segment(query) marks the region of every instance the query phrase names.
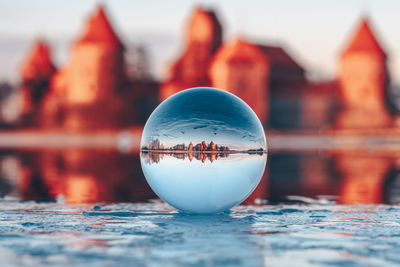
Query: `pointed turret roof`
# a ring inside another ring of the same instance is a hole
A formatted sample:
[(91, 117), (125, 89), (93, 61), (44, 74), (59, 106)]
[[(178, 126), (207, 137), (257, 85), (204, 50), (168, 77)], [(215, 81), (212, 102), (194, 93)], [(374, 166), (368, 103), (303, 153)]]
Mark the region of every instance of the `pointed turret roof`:
[(343, 56), (352, 52), (358, 52), (362, 51), (372, 53), (374, 53), (386, 58), (386, 54), (379, 43), (376, 37), (371, 28), (368, 18), (363, 17), (358, 27), (349, 44), (345, 50), (344, 49)]
[(78, 42), (79, 43), (84, 43), (88, 42), (108, 44), (114, 46), (123, 46), (120, 40), (116, 34), (106, 14), (104, 6), (99, 5), (94, 15), (90, 17), (86, 28), (85, 32)]
[(230, 63), (239, 62), (245, 62), (251, 60), (253, 61), (264, 62), (274, 66), (275, 67), (298, 69), (304, 71), (302, 67), (281, 47), (262, 45), (254, 44), (245, 40), (239, 38), (225, 44), (217, 53), (215, 57), (217, 60), (223, 58), (227, 59)]
[(261, 49), (256, 45), (242, 39), (234, 39), (222, 45), (224, 46), (218, 50), (215, 56), (215, 60), (225, 60), (231, 63), (236, 63), (252, 61), (261, 62), (267, 64), (268, 59)]
[(35, 42), (33, 47), (29, 55), (26, 60), (22, 66), (21, 71), (21, 75), (24, 80), (31, 79), (37, 79), (48, 78), (52, 75), (55, 70), (54, 64), (51, 59), (50, 51), (49, 47), (45, 41), (40, 39)]
[(201, 41), (209, 41), (212, 45), (212, 52), (215, 52), (222, 42), (222, 27), (215, 12), (210, 9), (206, 9), (198, 5), (193, 11), (188, 24), (187, 31), (187, 38), (189, 42), (194, 40)]

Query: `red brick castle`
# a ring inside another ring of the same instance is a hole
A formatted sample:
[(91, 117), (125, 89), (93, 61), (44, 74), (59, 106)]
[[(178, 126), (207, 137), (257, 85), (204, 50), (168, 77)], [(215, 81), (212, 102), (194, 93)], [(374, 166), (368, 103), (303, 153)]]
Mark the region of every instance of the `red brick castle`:
[(251, 106), (266, 127), (278, 129), (314, 129), (318, 128), (353, 129), (372, 129), (389, 128), (393, 126), (394, 116), (390, 113), (387, 99), (388, 93), (389, 77), (387, 67), (387, 56), (372, 30), (368, 19), (364, 17), (340, 57), (337, 79), (331, 81), (314, 83), (307, 80), (305, 69), (282, 47), (255, 43), (243, 38), (230, 39), (223, 43), (222, 27), (214, 11), (196, 7), (188, 21), (183, 50), (180, 57), (170, 67), (169, 77), (159, 85), (154, 81), (134, 81), (125, 74), (124, 46), (108, 19), (104, 7), (99, 6), (89, 19), (84, 30), (73, 46), (67, 64), (58, 70), (54, 67), (48, 47), (44, 41), (38, 41), (22, 67), (21, 75), (22, 79), (21, 92), (23, 99), (23, 125), (61, 128), (71, 130), (80, 130), (102, 128), (119, 128), (142, 124), (157, 102), (175, 93), (187, 88), (201, 86), (210, 86), (229, 91), (239, 96)]

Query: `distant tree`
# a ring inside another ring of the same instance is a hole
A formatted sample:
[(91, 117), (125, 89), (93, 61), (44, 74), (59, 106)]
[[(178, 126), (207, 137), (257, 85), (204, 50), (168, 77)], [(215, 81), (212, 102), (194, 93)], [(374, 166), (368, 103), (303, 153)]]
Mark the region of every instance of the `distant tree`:
[(392, 84), (389, 88), (389, 90), (387, 98), (388, 106), (391, 113), (398, 114), (400, 113), (400, 84)]
[(160, 140), (158, 139), (151, 139), (149, 142), (149, 149), (156, 149), (154, 150), (160, 149)]
[(16, 88), (7, 82), (0, 82), (0, 128), (9, 127), (13, 127), (19, 119), (21, 114), (20, 98), (18, 96)]
[(146, 47), (142, 44), (132, 44), (128, 46), (125, 53), (126, 67), (127, 76), (133, 80), (151, 80), (152, 76), (150, 72), (150, 67), (151, 69), (149, 57)]
[(6, 98), (12, 93), (13, 89), (13, 87), (7, 82), (0, 82), (0, 101)]

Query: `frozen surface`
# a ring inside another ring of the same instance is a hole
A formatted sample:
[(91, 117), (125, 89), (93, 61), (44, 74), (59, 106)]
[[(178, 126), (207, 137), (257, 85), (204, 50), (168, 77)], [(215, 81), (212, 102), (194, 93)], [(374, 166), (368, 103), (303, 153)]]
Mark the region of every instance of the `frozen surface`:
[(63, 204), (26, 202), (6, 198), (0, 201), (0, 251), (1, 265), (50, 265), (119, 266), (127, 265), (134, 266), (302, 266), (356, 266), (387, 266), (400, 264), (400, 206), (375, 205), (345, 206), (330, 204), (243, 206), (236, 207), (229, 213), (210, 216), (178, 213), (167, 205), (157, 201), (139, 204), (88, 205), (72, 206)]

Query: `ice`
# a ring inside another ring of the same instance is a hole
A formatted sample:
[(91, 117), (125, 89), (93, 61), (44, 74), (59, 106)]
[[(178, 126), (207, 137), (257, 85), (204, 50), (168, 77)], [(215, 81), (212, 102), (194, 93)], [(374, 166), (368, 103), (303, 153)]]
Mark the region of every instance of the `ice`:
[(46, 203), (24, 202), (4, 198), (0, 203), (0, 253), (2, 266), (40, 265), (47, 266), (69, 266), (73, 264), (88, 266), (220, 266), (344, 266), (387, 266), (400, 264), (400, 257), (398, 250), (400, 243), (400, 206), (376, 205), (365, 205), (347, 206), (330, 204), (290, 205), (237, 206), (229, 212), (213, 215), (192, 215), (179, 212), (159, 200), (148, 203), (131, 203), (84, 205), (76, 206), (58, 203)]

